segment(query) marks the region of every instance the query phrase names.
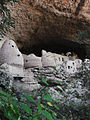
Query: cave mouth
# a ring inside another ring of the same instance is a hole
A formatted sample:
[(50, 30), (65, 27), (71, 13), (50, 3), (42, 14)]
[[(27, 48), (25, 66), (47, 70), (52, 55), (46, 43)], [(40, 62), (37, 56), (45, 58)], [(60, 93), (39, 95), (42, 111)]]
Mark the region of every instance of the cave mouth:
[(32, 53), (36, 55), (37, 56), (41, 57), (42, 55), (41, 51), (44, 50), (48, 51), (46, 52), (51, 52), (55, 53), (60, 54), (64, 53), (65, 56), (67, 52), (69, 52), (77, 54), (80, 59), (84, 60), (86, 56), (85, 47), (85, 46), (75, 42), (69, 41), (71, 40), (66, 40), (62, 39), (62, 41), (60, 38), (60, 42), (58, 39), (52, 40), (54, 39), (48, 39), (46, 43), (46, 40), (45, 43), (43, 39), (42, 41), (44, 42), (40, 42), (38, 45), (37, 43), (31, 46), (32, 45), (25, 47), (25, 44), (23, 48), (22, 46), (21, 52), (24, 54), (28, 54), (27, 55)]

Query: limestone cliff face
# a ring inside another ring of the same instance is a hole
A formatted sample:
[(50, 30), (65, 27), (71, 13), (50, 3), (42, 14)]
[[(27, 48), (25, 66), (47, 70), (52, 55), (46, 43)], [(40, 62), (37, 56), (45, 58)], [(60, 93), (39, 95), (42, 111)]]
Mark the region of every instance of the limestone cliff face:
[[(10, 33), (11, 32), (15, 38), (16, 41), (20, 49), (25, 51), (27, 52), (39, 46), (50, 46), (52, 47), (56, 45), (63, 46), (72, 49), (74, 48), (74, 43), (77, 43), (79, 47), (79, 45), (84, 45), (84, 48), (87, 55), (90, 56), (90, 39), (87, 37), (89, 32), (88, 31), (90, 28), (90, 1), (88, 0), (22, 0), (22, 1), (19, 5), (15, 5), (15, 7), (11, 7), (12, 11), (12, 15), (15, 19), (15, 29), (11, 29)], [(81, 38), (80, 40), (78, 39)], [(85, 36), (86, 34), (86, 38)]]

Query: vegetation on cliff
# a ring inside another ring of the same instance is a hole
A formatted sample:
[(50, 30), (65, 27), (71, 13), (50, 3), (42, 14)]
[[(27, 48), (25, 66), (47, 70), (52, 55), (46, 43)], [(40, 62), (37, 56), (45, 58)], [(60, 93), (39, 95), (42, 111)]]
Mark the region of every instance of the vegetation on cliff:
[[(44, 77), (41, 80), (41, 85), (43, 86), (42, 88), (38, 90), (37, 94), (34, 95), (34, 92), (33, 95), (24, 94), (20, 92), (14, 91), (16, 90), (12, 88), (13, 80), (13, 78), (9, 76), (5, 73), (0, 70), (0, 120), (89, 120), (90, 117), (89, 106), (87, 106), (80, 104), (79, 105), (74, 103), (75, 102), (69, 102), (68, 100), (64, 102), (57, 99), (55, 100), (54, 101), (52, 97), (49, 92), (48, 94), (47, 88), (50, 87), (51, 84), (48, 83)], [(8, 3), (12, 4), (18, 1), (16, 0), (0, 0), (0, 35), (1, 35), (5, 34), (7, 30), (11, 27), (14, 27), (14, 21), (12, 17), (11, 19), (10, 11), (7, 6)], [(90, 89), (88, 86), (89, 86), (90, 82), (89, 83), (90, 77), (90, 71), (83, 71), (79, 73), (78, 76), (75, 76), (75, 79), (72, 79), (65, 81), (67, 85), (73, 83), (71, 82), (77, 79), (77, 81), (82, 80), (83, 86), (89, 89)], [(84, 33), (79, 33), (81, 34), (80, 38), (81, 40), (83, 39), (82, 37), (88, 38), (89, 37), (85, 34), (84, 36)], [(76, 92), (77, 96), (78, 100), (80, 97), (77, 93), (77, 90)], [(58, 82), (59, 85), (64, 85), (60, 82)], [(89, 94), (85, 99), (89, 99)], [(62, 92), (58, 91), (59, 94), (62, 94), (60, 93)], [(71, 96), (74, 93), (70, 93)], [(55, 82), (57, 82), (58, 81), (52, 80)], [(58, 72), (56, 69), (55, 67), (56, 72)], [(77, 85), (76, 83), (75, 85)], [(85, 98), (81, 98), (83, 99)], [(67, 101), (67, 105), (66, 103)]]
[[(51, 85), (51, 83), (47, 82), (46, 78), (42, 78), (41, 82), (42, 86), (40, 89), (35, 92), (34, 90), (31, 94), (29, 94), (23, 93), (14, 89), (13, 89), (12, 85), (14, 80), (13, 81), (13, 77), (8, 76), (4, 71), (0, 70), (0, 116), (1, 120), (89, 120), (90, 114), (89, 110), (90, 110), (88, 105), (86, 105), (83, 103), (84, 97), (81, 99), (83, 99), (80, 103), (71, 101), (68, 99), (62, 101), (58, 99), (54, 100), (51, 95), (48, 91), (48, 89)], [(89, 70), (88, 72), (84, 70), (75, 76), (75, 80), (78, 81), (76, 80), (82, 79), (83, 83), (83, 85), (89, 89), (88, 87), (89, 83), (90, 74)], [(72, 94), (75, 96), (75, 92), (77, 97), (79, 100), (80, 96), (79, 96), (76, 91), (73, 93), (69, 95), (73, 96), (72, 95)], [(61, 82), (57, 84), (60, 84), (63, 88), (64, 84)], [(62, 95), (62, 93), (61, 92), (57, 90), (60, 95)], [(70, 81), (72, 80), (66, 82), (66, 84), (69, 82), (69, 84), (71, 84)], [(85, 95), (85, 99), (89, 99), (87, 95), (87, 98)]]
[(13, 5), (15, 3), (21, 1), (19, 0), (0, 0), (0, 35), (1, 35), (5, 34), (10, 27), (14, 27), (14, 19), (11, 17), (9, 8), (8, 8), (7, 4), (9, 4)]

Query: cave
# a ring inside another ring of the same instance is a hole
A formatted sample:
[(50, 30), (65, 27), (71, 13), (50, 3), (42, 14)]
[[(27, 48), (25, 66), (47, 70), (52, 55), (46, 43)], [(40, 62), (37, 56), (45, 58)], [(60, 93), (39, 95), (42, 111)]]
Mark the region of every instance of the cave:
[(84, 60), (86, 56), (85, 46), (81, 44), (74, 42), (70, 40), (66, 40), (57, 36), (58, 37), (51, 38), (53, 37), (46, 37), (48, 38), (46, 42), (43, 42), (46, 40), (41, 40), (41, 41), (38, 45), (37, 43), (31, 46), (28, 45), (26, 48), (25, 45), (21, 48), (21, 52), (24, 54), (28, 54), (26, 55), (33, 53), (37, 56), (40, 56), (41, 58), (42, 54), (41, 51), (44, 50), (48, 51), (46, 52), (51, 52), (55, 53), (60, 54), (64, 53), (65, 56), (67, 52), (69, 52), (77, 54), (80, 59)]
[[(41, 0), (35, 1), (37, 0), (23, 0), (23, 3), (14, 8), (13, 7), (13, 12), (12, 16), (15, 20), (15, 29), (11, 29), (10, 31), (11, 37), (12, 35), (21, 52), (28, 55), (29, 54), (33, 53), (38, 56), (41, 56), (41, 51), (44, 50), (55, 53), (59, 54), (63, 53), (65, 54), (68, 52), (72, 52), (76, 53), (79, 57), (80, 59), (89, 58), (90, 58), (90, 35), (89, 37), (90, 29), (89, 10), (90, 6), (88, 2), (89, 1), (82, 0), (84, 1), (68, 1), (64, 0), (58, 1), (60, 0), (54, 1), (45, 0), (41, 2)], [(87, 6), (86, 9), (85, 8), (84, 10), (85, 6)]]

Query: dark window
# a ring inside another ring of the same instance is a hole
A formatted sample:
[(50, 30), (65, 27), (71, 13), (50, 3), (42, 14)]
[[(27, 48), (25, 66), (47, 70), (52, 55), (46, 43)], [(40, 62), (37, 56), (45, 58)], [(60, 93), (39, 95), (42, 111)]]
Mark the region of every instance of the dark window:
[(11, 46), (14, 47), (14, 45)]
[(59, 57), (59, 62), (61, 60)]
[(70, 69), (70, 66), (68, 66), (68, 69)]
[(77, 62), (80, 63), (80, 61)]
[(74, 66), (74, 63), (73, 64)]
[(62, 61), (64, 61), (64, 58), (62, 58)]
[(16, 55), (19, 57), (20, 55), (21, 54)]
[(25, 61), (28, 62), (28, 60)]

